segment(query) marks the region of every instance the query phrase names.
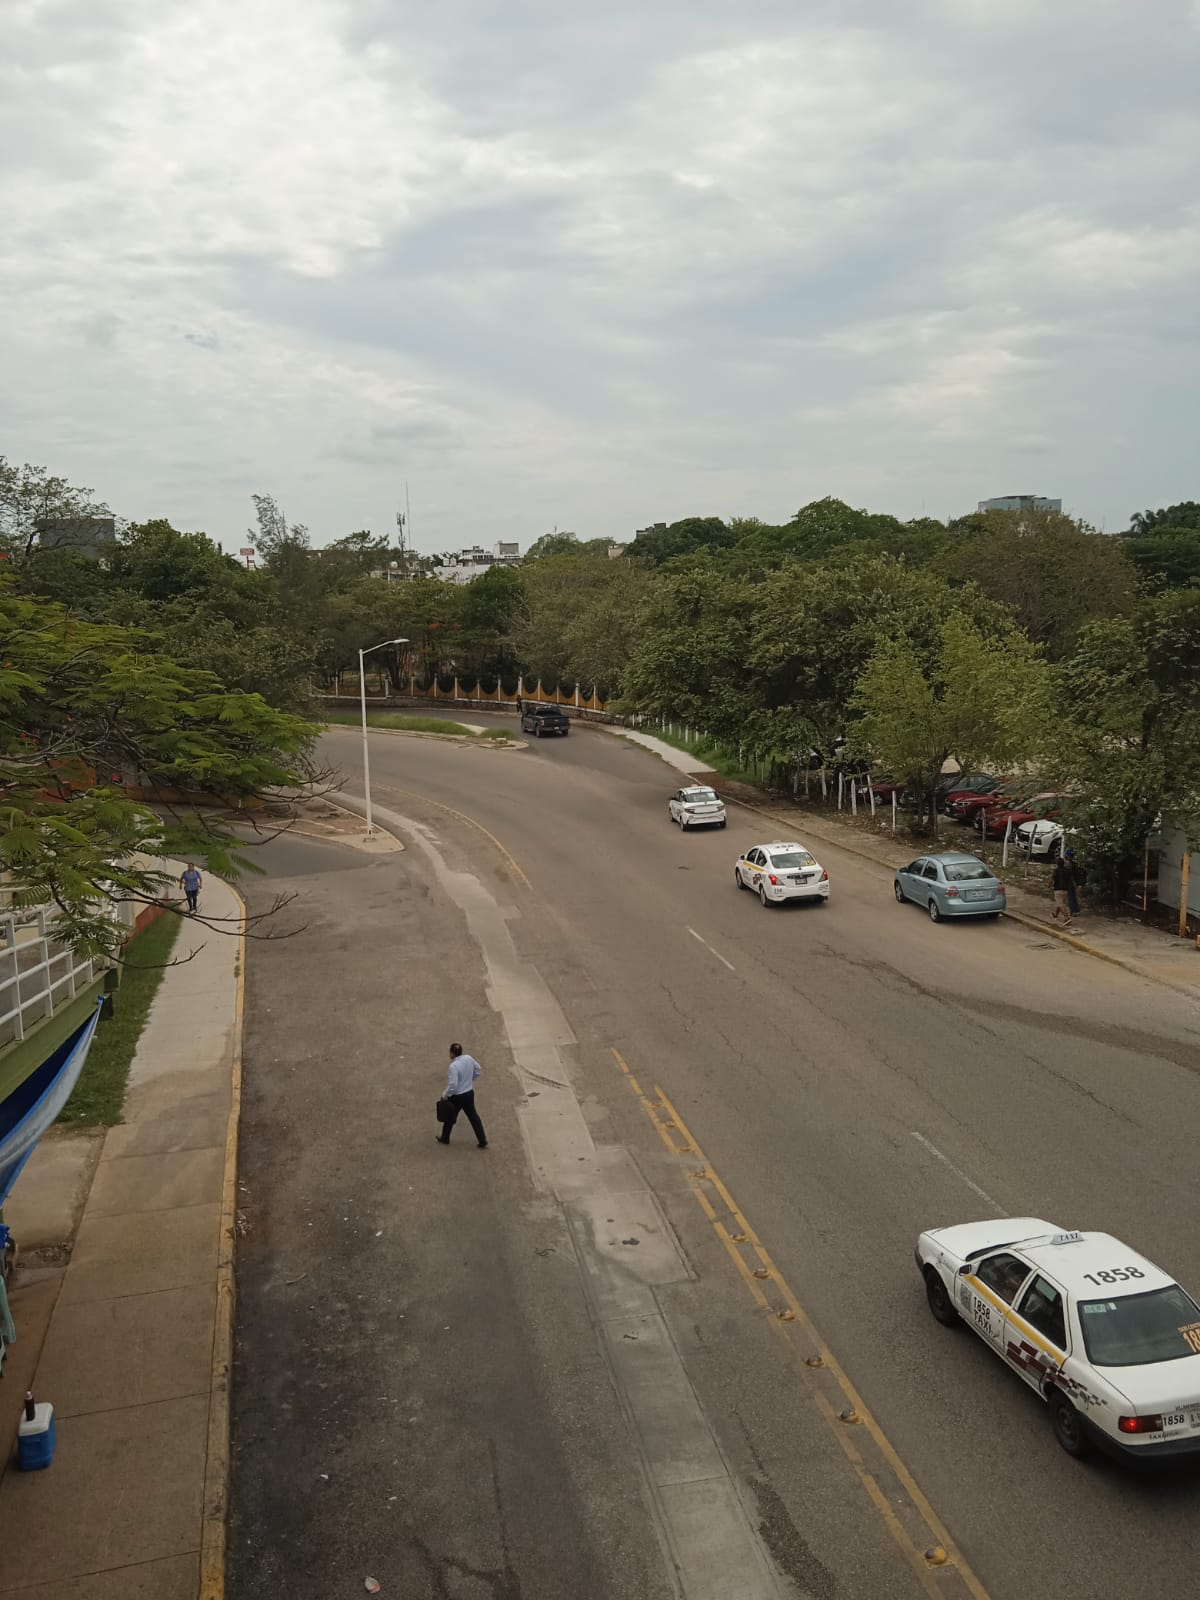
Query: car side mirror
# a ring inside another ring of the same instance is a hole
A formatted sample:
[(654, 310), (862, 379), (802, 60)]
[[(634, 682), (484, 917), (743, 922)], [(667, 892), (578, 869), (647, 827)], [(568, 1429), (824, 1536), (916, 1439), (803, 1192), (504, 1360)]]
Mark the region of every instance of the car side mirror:
[(958, 1270), (958, 1276), (963, 1277), (971, 1276), (972, 1271), (972, 1267), (970, 1263), (963, 1263)]

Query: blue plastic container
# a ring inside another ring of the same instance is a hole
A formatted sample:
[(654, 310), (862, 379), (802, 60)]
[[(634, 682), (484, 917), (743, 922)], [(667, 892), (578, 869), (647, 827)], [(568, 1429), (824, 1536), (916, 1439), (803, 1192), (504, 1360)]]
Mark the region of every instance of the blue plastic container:
[(21, 1418), (18, 1434), (18, 1469), (24, 1471), (42, 1470), (50, 1466), (56, 1445), (56, 1428), (53, 1405), (47, 1402), (35, 1404), (33, 1419)]

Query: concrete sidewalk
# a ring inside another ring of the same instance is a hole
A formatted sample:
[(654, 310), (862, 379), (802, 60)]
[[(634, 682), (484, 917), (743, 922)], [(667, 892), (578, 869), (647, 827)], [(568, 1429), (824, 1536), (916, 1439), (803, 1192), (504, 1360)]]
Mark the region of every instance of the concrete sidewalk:
[[(133, 1061), (123, 1123), (107, 1131), (32, 1382), (37, 1395), (55, 1405), (58, 1450), (49, 1471), (25, 1474), (9, 1463), (0, 1482), (0, 1592), (68, 1600), (184, 1600), (219, 1594), (223, 1567), (236, 1146), (244, 969), (241, 900), (224, 883), (206, 876), (201, 911), (219, 925), (185, 924), (155, 1000)], [(20, 1182), (9, 1213), (20, 1211)]]

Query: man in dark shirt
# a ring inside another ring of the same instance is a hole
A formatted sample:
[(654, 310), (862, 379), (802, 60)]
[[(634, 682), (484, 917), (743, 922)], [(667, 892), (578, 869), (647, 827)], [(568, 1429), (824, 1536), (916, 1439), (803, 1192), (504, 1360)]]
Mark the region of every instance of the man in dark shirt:
[(1070, 925), (1072, 918), (1070, 899), (1075, 886), (1075, 874), (1072, 858), (1068, 855), (1061, 855), (1055, 864), (1052, 877), (1052, 885), (1055, 902), (1051, 920), (1059, 921), (1061, 915), (1064, 927)]

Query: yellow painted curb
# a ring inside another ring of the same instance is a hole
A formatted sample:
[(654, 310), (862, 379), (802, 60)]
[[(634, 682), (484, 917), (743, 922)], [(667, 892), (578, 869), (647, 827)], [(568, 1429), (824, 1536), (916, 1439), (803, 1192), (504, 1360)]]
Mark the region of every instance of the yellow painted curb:
[(224, 1600), (230, 1456), (230, 1416), (235, 1277), (237, 1161), (242, 1085), (242, 1046), (244, 1022), (246, 934), (246, 905), (238, 891), (226, 883), (241, 908), (241, 927), (238, 937), (236, 1001), (231, 1072), (231, 1103), (226, 1136), (216, 1289), (216, 1300), (202, 1513), (199, 1600)]

